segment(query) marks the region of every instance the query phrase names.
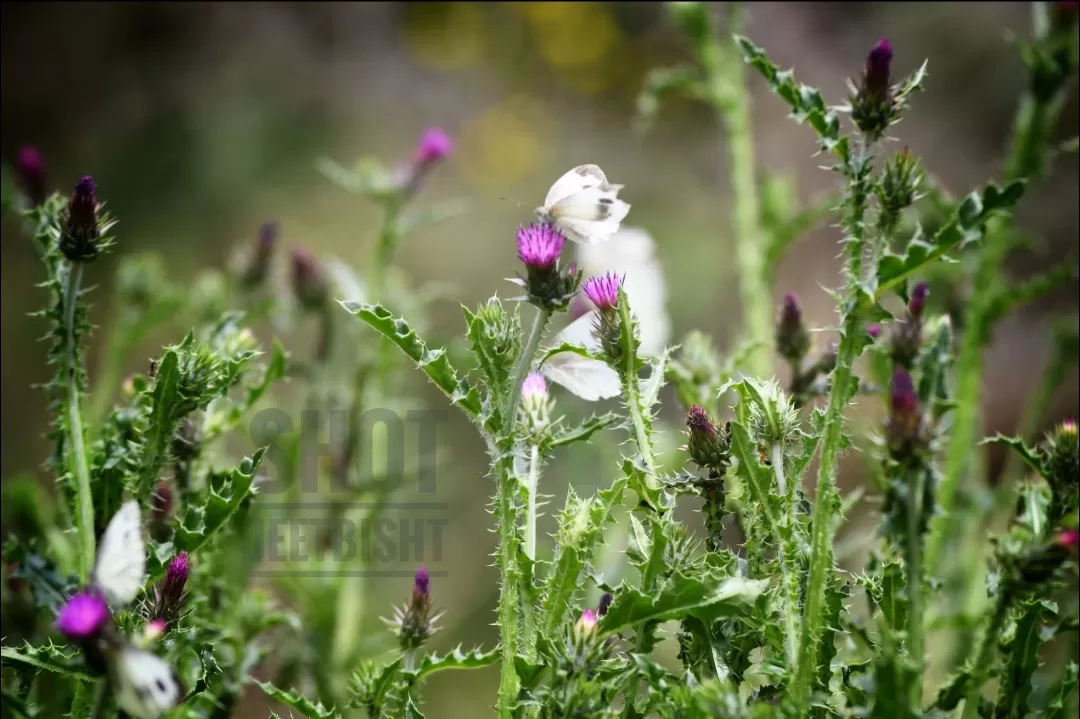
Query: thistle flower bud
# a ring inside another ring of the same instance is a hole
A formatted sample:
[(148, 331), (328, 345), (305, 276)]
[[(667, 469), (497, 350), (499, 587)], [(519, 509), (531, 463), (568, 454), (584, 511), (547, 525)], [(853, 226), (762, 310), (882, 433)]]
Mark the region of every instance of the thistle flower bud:
[(159, 638), (165, 634), (167, 630), (167, 623), (162, 619), (155, 619), (148, 622), (144, 630), (144, 636), (148, 641), (153, 641)]
[(927, 282), (920, 282), (912, 288), (909, 299), (906, 316), (903, 320), (896, 323), (891, 337), (890, 354), (893, 361), (897, 366), (910, 368), (919, 354), (922, 342), (923, 326), (923, 317), (929, 290)]
[(564, 270), (560, 266), (559, 257), (565, 243), (565, 236), (551, 225), (534, 223), (518, 229), (516, 237), (519, 258), (526, 267), (526, 278), (518, 283), (527, 289), (529, 301), (539, 308), (554, 311), (566, 308), (578, 289), (581, 276), (573, 264)]
[(531, 433), (539, 433), (550, 422), (550, 400), (546, 382), (540, 373), (531, 372), (523, 382), (521, 392), (521, 408)]
[(918, 405), (918, 398), (911, 376), (905, 368), (897, 368), (890, 383), (890, 402), (889, 445), (894, 457), (899, 458), (909, 453), (918, 442), (921, 434), (921, 418)]
[(894, 218), (918, 199), (917, 191), (924, 177), (918, 158), (906, 147), (886, 164), (883, 177), (877, 193), (886, 215)]
[(776, 331), (777, 352), (785, 359), (793, 364), (798, 364), (806, 355), (810, 348), (811, 338), (804, 324), (797, 296), (790, 292), (785, 295)]
[(1035, 589), (1054, 578), (1069, 559), (1075, 557), (1080, 536), (1076, 530), (1063, 530), (1056, 533), (1051, 539), (1040, 546), (1028, 550), (1008, 563), (1013, 566), (1013, 580), (1030, 589)]
[(686, 422), (688, 427), (689, 439), (687, 450), (691, 460), (701, 467), (711, 469), (721, 473), (729, 462), (730, 441), (726, 435), (721, 433), (711, 419), (705, 409), (698, 405), (694, 405), (689, 408)]
[(1067, 420), (1048, 436), (1040, 449), (1042, 454), (1047, 478), (1053, 492), (1048, 514), (1050, 521), (1056, 521), (1076, 507), (1080, 496), (1080, 445), (1076, 421)]
[[(597, 309), (597, 320), (593, 329), (593, 333), (598, 342), (601, 351), (609, 365), (621, 371), (627, 349), (624, 347), (620, 315), (618, 306), (620, 289), (625, 277), (612, 271), (603, 275), (592, 277), (586, 280), (582, 288), (584, 295)], [(632, 352), (637, 353), (638, 337), (634, 331)], [(625, 328), (630, 332), (634, 328)]]
[(329, 296), (329, 287), (322, 268), (316, 258), (307, 250), (301, 247), (295, 247), (292, 252), (292, 290), (301, 307), (308, 311), (318, 311), (323, 309)]
[(422, 646), (437, 630), (435, 623), (442, 614), (434, 612), (430, 593), (430, 577), (426, 568), (420, 566), (414, 577), (414, 583), (410, 601), (401, 607), (395, 609), (395, 617), (393, 621), (385, 620), (398, 635), (400, 647), (405, 651), (412, 651)]
[(70, 640), (81, 643), (99, 636), (109, 621), (110, 613), (105, 599), (99, 594), (93, 591), (83, 591), (71, 596), (61, 609), (56, 621), (56, 628)]
[(876, 141), (895, 119), (896, 111), (891, 84), (891, 64), (893, 57), (893, 51), (887, 39), (881, 39), (868, 54), (861, 84), (855, 96), (851, 98), (852, 118), (857, 127), (870, 141)]
[(279, 225), (275, 222), (267, 222), (261, 226), (255, 240), (250, 247), (241, 265), (241, 282), (246, 289), (251, 290), (261, 286), (267, 278), (274, 251), (280, 235)]
[(1072, 550), (1076, 550), (1080, 541), (1080, 531), (1073, 529), (1071, 530), (1065, 530), (1058, 534), (1055, 540), (1057, 545), (1063, 549)]
[(68, 260), (74, 263), (91, 261), (99, 254), (98, 204), (96, 196), (96, 187), (92, 177), (86, 175), (76, 185), (68, 205), (67, 218), (61, 236), (59, 245), (61, 251)]
[(575, 638), (582, 639), (590, 638), (596, 634), (598, 625), (598, 619), (597, 614), (594, 610), (586, 609), (582, 613), (574, 628)]
[(872, 324), (867, 327), (867, 332), (868, 336), (872, 339), (876, 339), (880, 336), (881, 332), (881, 326), (878, 324)]
[(17, 166), (18, 175), (23, 192), (29, 204), (34, 207), (41, 205), (47, 197), (47, 183), (44, 163), (38, 150), (31, 146), (25, 146), (20, 149)]
[(604, 593), (601, 597), (598, 604), (597, 613), (600, 617), (606, 616), (607, 613), (613, 600), (613, 595), (609, 593)]
[(185, 590), (190, 571), (190, 565), (189, 556), (185, 551), (181, 551), (172, 559), (167, 567), (165, 576), (154, 590), (154, 601), (151, 608), (151, 618), (165, 621), (167, 629), (174, 629), (181, 616), (181, 611), (187, 595)]

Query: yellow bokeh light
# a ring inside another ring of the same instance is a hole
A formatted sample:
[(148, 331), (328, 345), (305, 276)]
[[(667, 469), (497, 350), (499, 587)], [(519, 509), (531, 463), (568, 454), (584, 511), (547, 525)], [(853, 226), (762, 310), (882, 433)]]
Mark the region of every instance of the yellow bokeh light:
[(543, 146), (553, 132), (554, 120), (538, 101), (521, 95), (510, 98), (500, 105), (485, 111), (468, 123), (461, 131), (458, 157), (460, 170), (472, 184), (485, 190), (499, 191), (537, 169), (543, 155)]
[(479, 4), (467, 2), (437, 3), (407, 3), (403, 26), (404, 42), (417, 60), (426, 66), (441, 70), (462, 69), (476, 64), (484, 52), (485, 22), (484, 12)]

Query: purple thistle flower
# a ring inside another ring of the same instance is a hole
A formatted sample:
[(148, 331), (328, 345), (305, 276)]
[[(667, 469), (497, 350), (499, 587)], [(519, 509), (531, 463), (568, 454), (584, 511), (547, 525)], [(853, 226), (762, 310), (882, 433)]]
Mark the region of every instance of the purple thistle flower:
[(907, 370), (901, 367), (896, 370), (890, 383), (890, 404), (891, 408), (889, 428), (890, 444), (894, 456), (907, 454), (920, 437), (920, 425), (921, 421), (918, 405), (918, 397), (911, 377)]
[(917, 397), (912, 379), (907, 370), (901, 368), (896, 370), (890, 383), (891, 403), (894, 412), (910, 412), (915, 410), (917, 406)]
[(157, 639), (166, 633), (167, 629), (167, 623), (164, 619), (158, 618), (148, 622), (145, 628), (145, 636), (149, 639)]
[(427, 167), (447, 157), (453, 152), (454, 144), (451, 138), (440, 128), (434, 127), (426, 130), (421, 139), (414, 153), (414, 165), (421, 167)]
[(605, 593), (601, 596), (596, 613), (601, 617), (605, 616), (613, 600), (613, 595), (609, 593)]
[(1080, 541), (1080, 531), (1073, 529), (1075, 530), (1065, 530), (1059, 534), (1056, 540), (1057, 544), (1063, 548), (1071, 549), (1075, 549)]
[(688, 412), (686, 422), (689, 432), (689, 440), (686, 448), (692, 461), (702, 467), (717, 468), (723, 468), (728, 461), (729, 442), (727, 437), (720, 432), (704, 408), (696, 404), (691, 406)]
[(96, 187), (93, 178), (85, 175), (76, 185), (69, 203), (69, 223), (84, 229), (95, 228), (97, 208)]
[(929, 287), (927, 282), (923, 281), (916, 284), (912, 290), (909, 300), (908, 306), (908, 310), (911, 316), (916, 320), (921, 319), (929, 292)]
[(32, 146), (25, 146), (20, 149), (17, 167), (24, 191), (31, 204), (36, 207), (43, 203), (46, 198), (46, 176), (44, 163), (38, 150)]
[(867, 56), (864, 84), (866, 91), (870, 93), (883, 96), (889, 91), (891, 76), (891, 62), (893, 58), (893, 51), (887, 39), (882, 39), (874, 47)]
[(417, 571), (414, 578), (414, 595), (422, 595), (425, 597), (429, 597), (430, 593), (430, 577), (428, 572), (425, 567), (420, 567)]
[(110, 615), (106, 601), (101, 595), (91, 591), (83, 591), (72, 596), (61, 609), (56, 622), (56, 628), (71, 640), (82, 640), (90, 638), (98, 634), (109, 621)]
[(881, 326), (878, 324), (873, 324), (867, 327), (867, 334), (873, 339), (879, 338), (881, 331)]
[(619, 288), (624, 278), (611, 271), (604, 275), (592, 277), (584, 282), (583, 290), (587, 298), (603, 313), (611, 312), (617, 307)]
[(792, 292), (787, 292), (784, 297), (779, 320), (776, 329), (776, 339), (777, 349), (780, 355), (790, 362), (797, 363), (805, 357), (810, 348), (811, 341), (809, 333), (804, 325), (800, 306), (797, 295)]
[(575, 626), (575, 633), (581, 637), (587, 637), (596, 633), (598, 621), (597, 613), (591, 609), (585, 609), (582, 613), (578, 621)]
[(167, 585), (172, 585), (182, 591), (189, 575), (190, 567), (188, 554), (184, 551), (180, 551), (172, 560), (167, 568), (165, 581)]
[(550, 268), (556, 263), (565, 243), (565, 237), (551, 225), (534, 223), (524, 227), (520, 227), (517, 232), (518, 257), (530, 270), (545, 270)]

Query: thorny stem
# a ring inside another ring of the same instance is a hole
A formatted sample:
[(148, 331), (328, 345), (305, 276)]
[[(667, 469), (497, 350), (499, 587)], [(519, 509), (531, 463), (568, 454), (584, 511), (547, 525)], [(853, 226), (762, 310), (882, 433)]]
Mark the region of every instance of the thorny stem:
[[(521, 582), (532, 579), (520, 577), (521, 569), (518, 565), (517, 554), (520, 540), (514, 500), (516, 487), (513, 466), (513, 449), (518, 406), (522, 387), (552, 313), (547, 310), (539, 310), (525, 344), (522, 348), (514, 370), (513, 384), (502, 415), (503, 440), (496, 445), (495, 465), (498, 481), (496, 504), (497, 528), (500, 540), (498, 555), (499, 570), (503, 579), (500, 590), (498, 613), (501, 638), (501, 668), (497, 707), (500, 718), (509, 719), (517, 700), (518, 686), (515, 664), (520, 639), (518, 632), (518, 619), (521, 606)], [(525, 637), (527, 645), (532, 637)]]
[(540, 467), (539, 446), (533, 445), (530, 451), (527, 491), (528, 498), (527, 502), (526, 525), (524, 543), (524, 550), (527, 557), (535, 562), (536, 556), (537, 492)]
[(979, 716), (978, 711), (985, 682), (991, 666), (999, 639), (999, 634), (1005, 620), (1012, 601), (1012, 593), (1006, 588), (1001, 588), (990, 622), (981, 638), (975, 661), (970, 673), (971, 681), (961, 717), (961, 719), (974, 719)]
[[(702, 61), (711, 79), (713, 103), (727, 137), (729, 169), (733, 199), (733, 231), (739, 273), (745, 330), (755, 349), (746, 358), (746, 372), (752, 376), (767, 377), (774, 375), (770, 350), (773, 328), (769, 275), (765, 258), (766, 246), (765, 235), (762, 229), (756, 179), (750, 96), (746, 85), (744, 65), (735, 47), (726, 48), (717, 41), (706, 48)], [(739, 31), (739, 9), (733, 6), (729, 18), (728, 39)]]
[(802, 633), (792, 695), (795, 707), (804, 705), (810, 694), (817, 664), (816, 657), (823, 628), (826, 581), (833, 566), (832, 542), (834, 514), (839, 504), (835, 484), (843, 438), (844, 411), (848, 403), (853, 364), (858, 357), (863, 324), (860, 302), (860, 283), (862, 259), (867, 241), (863, 219), (865, 214), (868, 176), (866, 165), (869, 149), (866, 142), (859, 142), (857, 157), (847, 169), (849, 182), (848, 213), (844, 224), (848, 236), (847, 245), (846, 288), (841, 302), (842, 332), (837, 350), (835, 366), (829, 379), (830, 389), (820, 441), (820, 458), (816, 492), (811, 522), (811, 545), (810, 566), (805, 592)]
[(784, 526), (776, 526), (775, 531), (778, 544), (777, 555), (780, 563), (783, 601), (782, 613), (785, 637), (785, 650), (790, 664), (789, 672), (794, 673), (798, 658), (799, 632), (799, 591), (798, 578), (792, 573), (789, 559), (797, 555), (791, 536), (795, 529), (794, 507), (787, 490), (784, 466), (784, 455), (782, 446), (778, 443), (774, 443), (771, 448), (771, 463), (783, 499), (784, 513), (780, 521)]
[(922, 671), (924, 656), (923, 589), (921, 560), (922, 548), (922, 538), (920, 528), (924, 488), (924, 471), (921, 467), (909, 471), (907, 496), (906, 549), (905, 566), (907, 570), (906, 584), (909, 603), (908, 626), (908, 639), (909, 655), (918, 667), (917, 674), (918, 678), (913, 684), (912, 690), (914, 703), (918, 706), (922, 698)]
[(80, 408), (80, 398), (75, 340), (76, 310), (83, 270), (82, 264), (69, 263), (66, 280), (64, 306), (65, 312), (66, 356), (65, 378), (68, 392), (68, 431), (70, 440), (69, 465), (73, 470), (76, 478), (76, 524), (79, 541), (79, 568), (80, 580), (85, 583), (88, 579), (93, 567), (95, 555), (94, 511), (90, 483), (90, 474), (84, 444), (84, 436)]
[[(940, 509), (931, 525), (925, 560), (932, 573), (939, 570), (943, 550), (964, 523), (962, 513), (955, 510), (954, 503), (960, 486), (968, 472), (973, 456), (971, 448), (975, 443), (980, 421), (983, 350), (989, 340), (990, 318), (995, 309), (997, 293), (988, 289), (1002, 286), (1003, 265), (1010, 248), (1009, 217), (997, 216), (988, 223), (972, 286), (982, 289), (973, 293), (967, 308), (955, 372), (954, 411), (942, 480), (937, 491), (937, 503)], [(1015, 120), (1012, 147), (1003, 175), (1005, 183), (1026, 177), (1030, 182), (1041, 177), (1044, 171), (1043, 154), (1062, 107), (1060, 96), (1044, 102), (1027, 93), (1023, 98)]]

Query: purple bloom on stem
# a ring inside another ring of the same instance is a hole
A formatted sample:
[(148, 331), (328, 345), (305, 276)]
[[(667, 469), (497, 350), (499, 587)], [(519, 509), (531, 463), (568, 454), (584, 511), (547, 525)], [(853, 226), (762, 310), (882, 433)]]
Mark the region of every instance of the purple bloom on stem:
[(414, 164), (424, 167), (446, 158), (453, 152), (454, 146), (452, 139), (440, 128), (435, 127), (427, 129), (421, 139), (415, 151), (414, 158)]
[(187, 581), (190, 569), (189, 557), (185, 551), (180, 551), (172, 560), (167, 568), (165, 581), (167, 585), (173, 585), (182, 590)]
[(585, 609), (582, 613), (578, 621), (575, 626), (575, 634), (582, 638), (588, 637), (596, 633), (598, 621), (597, 613), (591, 609)]
[(1080, 531), (1076, 530), (1065, 530), (1058, 535), (1057, 540), (1058, 545), (1064, 548), (1071, 549), (1076, 548), (1080, 539)]
[(891, 77), (891, 62), (893, 58), (893, 51), (887, 39), (882, 39), (874, 47), (867, 56), (866, 69), (864, 82), (866, 90), (871, 93), (884, 95), (889, 89)]
[(565, 238), (560, 232), (550, 225), (534, 223), (518, 229), (517, 235), (518, 255), (520, 260), (530, 269), (538, 270), (551, 268), (558, 259), (565, 243)]
[(609, 608), (613, 600), (612, 594), (608, 593), (604, 593), (599, 602), (597, 610), (597, 614), (602, 617), (606, 615)]
[(46, 198), (46, 183), (44, 163), (38, 150), (32, 146), (25, 146), (20, 149), (18, 160), (18, 172), (23, 185), (23, 189), (32, 205), (36, 207), (44, 202)]
[(895, 372), (890, 385), (892, 408), (894, 412), (910, 412), (916, 409), (918, 400), (912, 379), (907, 370), (900, 368)]
[(874, 339), (878, 338), (881, 332), (881, 326), (878, 324), (873, 324), (867, 327), (867, 333), (870, 337)]
[(613, 272), (588, 279), (583, 286), (583, 290), (587, 298), (602, 312), (609, 312), (616, 308), (618, 301), (618, 294), (623, 278)]
[(916, 319), (920, 319), (923, 313), (929, 292), (928, 284), (926, 281), (917, 283), (912, 290), (908, 305), (908, 310), (911, 316)]
[(778, 324), (776, 330), (776, 337), (777, 349), (780, 355), (790, 362), (799, 362), (805, 357), (810, 348), (811, 340), (809, 333), (804, 324), (797, 295), (791, 292), (785, 294)]
[(107, 604), (103, 597), (94, 592), (84, 591), (72, 596), (62, 608), (56, 622), (57, 629), (71, 640), (80, 640), (89, 638), (99, 633), (108, 621), (110, 616)]
[(523, 402), (527, 404), (546, 400), (548, 396), (548, 392), (545, 380), (541, 374), (532, 371), (523, 382), (521, 392)]
[(414, 593), (426, 596), (430, 594), (430, 577), (428, 572), (425, 567), (420, 567), (417, 571), (414, 578)]

